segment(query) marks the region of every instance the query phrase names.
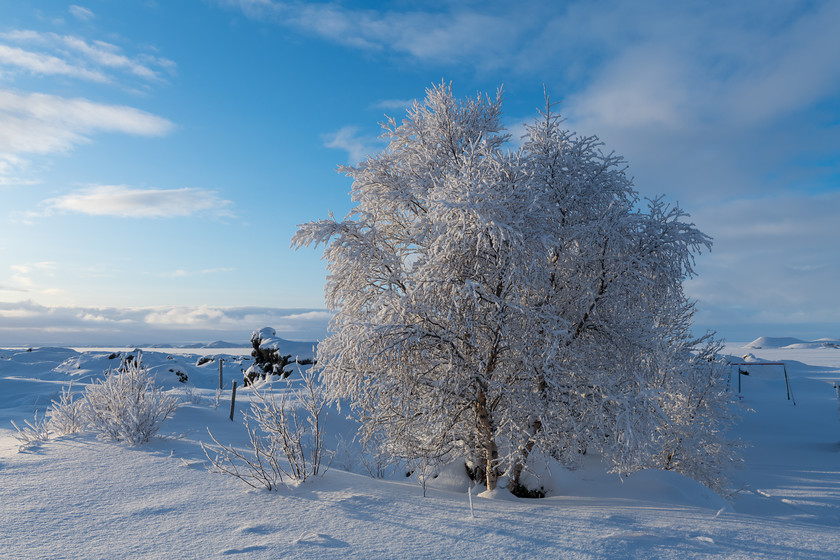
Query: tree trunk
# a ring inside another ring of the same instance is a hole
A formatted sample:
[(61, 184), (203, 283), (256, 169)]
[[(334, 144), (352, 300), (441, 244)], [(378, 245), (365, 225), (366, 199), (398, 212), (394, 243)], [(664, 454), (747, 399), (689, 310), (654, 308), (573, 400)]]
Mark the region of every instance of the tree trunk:
[(498, 459), (498, 449), (495, 441), (493, 428), (490, 420), (486, 397), (483, 391), (480, 390), (476, 404), (476, 417), (478, 440), (479, 446), (483, 453), (484, 471), (487, 489), (492, 490), (496, 488), (498, 477), (497, 465)]
[(532, 436), (521, 451), (522, 455), (521, 459), (514, 465), (511, 471), (508, 488), (512, 492), (519, 487), (520, 483), (519, 481), (523, 470), (529, 456), (535, 444), (535, 437), (541, 428), (542, 426), (540, 420), (535, 420), (532, 426)]

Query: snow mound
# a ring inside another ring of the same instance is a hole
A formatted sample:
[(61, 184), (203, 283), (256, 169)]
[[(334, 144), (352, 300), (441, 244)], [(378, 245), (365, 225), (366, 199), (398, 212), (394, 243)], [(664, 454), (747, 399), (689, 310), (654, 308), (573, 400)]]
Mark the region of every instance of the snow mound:
[(623, 490), (625, 497), (633, 499), (657, 501), (671, 504), (703, 507), (718, 510), (733, 511), (732, 506), (723, 498), (702, 484), (686, 476), (676, 472), (657, 469), (646, 469), (634, 473), (624, 479)]
[(806, 341), (791, 337), (768, 337), (762, 336), (747, 344), (743, 347), (756, 349), (767, 348), (780, 348), (796, 344), (806, 343)]
[(607, 472), (606, 467), (597, 457), (587, 457), (577, 469), (569, 469), (556, 463), (551, 468), (551, 479), (545, 481), (550, 496), (596, 498), (610, 500), (618, 498), (640, 503), (651, 502), (680, 506), (707, 508), (718, 511), (733, 511), (731, 504), (706, 486), (686, 476), (676, 472), (657, 469), (644, 469), (625, 476)]
[(819, 339), (812, 342), (806, 342), (788, 345), (783, 348), (787, 349), (808, 350), (812, 349), (831, 348), (840, 348), (840, 340), (832, 339)]
[(760, 337), (742, 347), (744, 348), (761, 349), (788, 349), (805, 350), (825, 348), (840, 348), (840, 339), (822, 338), (812, 341), (805, 341), (791, 337)]

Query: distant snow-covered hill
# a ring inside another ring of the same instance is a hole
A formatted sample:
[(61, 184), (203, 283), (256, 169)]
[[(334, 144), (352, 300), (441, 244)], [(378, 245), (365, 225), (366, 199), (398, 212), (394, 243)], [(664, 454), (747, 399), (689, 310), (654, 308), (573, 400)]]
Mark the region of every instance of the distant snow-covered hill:
[(762, 336), (749, 343), (744, 346), (746, 348), (779, 348), (791, 345), (804, 343), (806, 341), (791, 337), (768, 337)]
[(805, 341), (791, 337), (766, 337), (762, 336), (745, 345), (744, 348), (748, 348), (759, 349), (763, 348), (767, 349), (776, 348), (801, 349), (832, 348), (840, 348), (840, 339), (821, 338), (814, 341)]

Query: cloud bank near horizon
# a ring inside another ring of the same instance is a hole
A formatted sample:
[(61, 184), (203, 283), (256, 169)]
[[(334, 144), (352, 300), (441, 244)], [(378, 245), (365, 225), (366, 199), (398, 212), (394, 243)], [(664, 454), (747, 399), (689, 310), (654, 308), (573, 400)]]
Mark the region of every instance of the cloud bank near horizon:
[(331, 314), (323, 309), (307, 309), (256, 307), (171, 306), (132, 308), (100, 307), (48, 307), (29, 301), (13, 303), (0, 302), (0, 346), (137, 346), (145, 344), (207, 342), (222, 340), (229, 342), (247, 344), (252, 331), (268, 326), (275, 329), (278, 336), (289, 340), (314, 341), (324, 338)]

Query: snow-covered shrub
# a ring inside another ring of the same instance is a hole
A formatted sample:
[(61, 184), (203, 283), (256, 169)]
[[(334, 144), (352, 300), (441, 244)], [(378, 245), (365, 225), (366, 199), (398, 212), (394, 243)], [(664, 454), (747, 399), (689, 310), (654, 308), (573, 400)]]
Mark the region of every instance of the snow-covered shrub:
[(244, 414), (246, 427), (252, 452), (245, 453), (230, 445), (224, 445), (210, 432), (215, 445), (201, 445), (211, 464), (210, 471), (230, 475), (255, 488), (263, 487), (269, 490), (274, 490), (287, 479), (298, 482), (304, 482), (309, 478), (322, 472), (324, 429), (324, 407), (327, 401), (322, 388), (311, 371), (302, 375), (304, 383), (302, 388), (291, 391), (292, 397), (303, 409), (302, 413), (289, 398), (289, 391), (282, 391), (278, 401), (273, 392), (254, 389), (256, 400)]
[(182, 397), (182, 401), (189, 404), (193, 404), (197, 405), (202, 403), (202, 398), (200, 394), (195, 390), (195, 386), (186, 382), (183, 387)]
[(119, 370), (108, 373), (104, 380), (94, 382), (86, 388), (84, 395), (85, 418), (88, 427), (97, 432), (104, 438), (136, 445), (147, 442), (159, 429), (162, 422), (173, 413), (180, 403), (177, 397), (164, 394), (142, 363), (142, 359), (140, 355), (136, 358), (123, 360)]
[(355, 440), (347, 441), (343, 436), (339, 434), (336, 441), (335, 448), (332, 453), (331, 465), (335, 468), (348, 472), (355, 472), (359, 461), (359, 452), (355, 447)]
[(15, 438), (20, 442), (19, 451), (22, 451), (34, 445), (48, 440), (50, 436), (48, 424), (48, 420), (43, 416), (39, 418), (37, 412), (32, 421), (24, 420), (24, 426), (20, 427), (13, 420), (11, 422), (16, 431)]
[(244, 372), (244, 385), (248, 386), (258, 379), (265, 379), (270, 376), (277, 376), (288, 377), (291, 372), (284, 369), (289, 365), (294, 363), (291, 354), (284, 355), (280, 354), (279, 349), (271, 344), (271, 339), (276, 338), (276, 331), (268, 326), (252, 332), (251, 341), (253, 349), (251, 353), (255, 363)]
[(72, 384), (68, 387), (63, 387), (58, 400), (53, 400), (47, 414), (49, 421), (49, 428), (59, 435), (63, 435), (81, 432), (85, 426), (85, 403), (83, 399), (75, 398), (77, 395), (72, 392)]
[(23, 427), (19, 427), (13, 420), (12, 424), (16, 430), (15, 438), (21, 443), (20, 450), (24, 449), (38, 443), (46, 441), (55, 435), (65, 435), (79, 432), (83, 430), (85, 422), (83, 404), (82, 400), (76, 399), (71, 387), (63, 387), (58, 400), (53, 400), (45, 415), (39, 417), (36, 411), (33, 421), (25, 420)]
[(359, 456), (359, 460), (366, 473), (371, 477), (377, 479), (385, 479), (392, 475), (399, 469), (405, 465), (393, 452), (388, 450), (388, 444), (380, 434), (374, 437), (366, 439), (363, 443), (363, 448)]

